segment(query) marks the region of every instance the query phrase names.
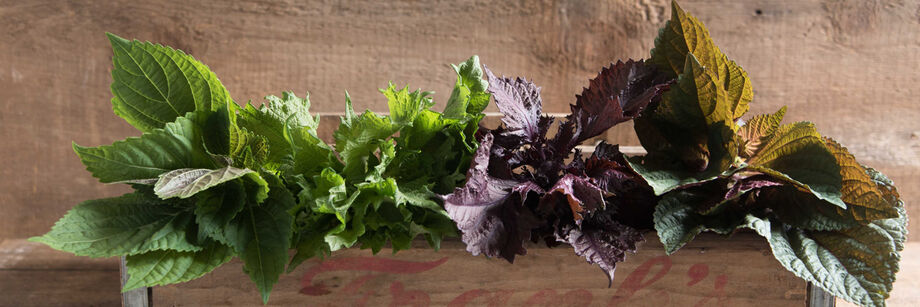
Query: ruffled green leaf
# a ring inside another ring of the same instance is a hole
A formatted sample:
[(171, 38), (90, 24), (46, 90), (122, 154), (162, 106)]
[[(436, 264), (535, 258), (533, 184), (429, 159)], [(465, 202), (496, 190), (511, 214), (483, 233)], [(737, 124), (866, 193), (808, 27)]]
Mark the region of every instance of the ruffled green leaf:
[(355, 114), (351, 104), (350, 98), (346, 98), (346, 115), (342, 119), (339, 127), (333, 134), (336, 141), (335, 149), (339, 154), (344, 165), (343, 172), (348, 178), (362, 178), (369, 168), (368, 161), (377, 149), (380, 143), (398, 131), (399, 126), (392, 123), (389, 118), (375, 114), (369, 110), (360, 115)]
[(315, 131), (305, 128), (291, 130), (293, 150), (293, 166), (290, 172), (294, 174), (312, 174), (319, 173), (326, 168), (341, 170), (343, 166), (336, 155), (333, 149), (315, 135)]
[(397, 127), (401, 127), (412, 124), (421, 111), (430, 108), (434, 103), (430, 97), (427, 97), (432, 93), (418, 90), (411, 92), (408, 91), (408, 86), (398, 91), (395, 86), (391, 83), (388, 88), (379, 90), (388, 98), (388, 105), (390, 114), (389, 118), (392, 124)]
[[(290, 92), (283, 92), (282, 98), (271, 96), (266, 96), (267, 104), (257, 108), (250, 104), (241, 109), (235, 118), (235, 122), (240, 127), (231, 129), (231, 152), (236, 152), (238, 156), (253, 155), (253, 160), (257, 161), (262, 158), (276, 165), (290, 164), (293, 158), (293, 139), (291, 131), (301, 129), (305, 129), (314, 133), (319, 121), (318, 117), (312, 116), (309, 112), (309, 97), (299, 98)], [(246, 147), (251, 148), (248, 153), (243, 151)], [(259, 142), (267, 143), (267, 148), (263, 145)], [(248, 146), (240, 146), (244, 143)], [(249, 135), (253, 134), (258, 137)]]
[(474, 116), (482, 112), (488, 104), (491, 94), (487, 92), (488, 82), (483, 79), (483, 73), (479, 61), (479, 57), (474, 55), (466, 61), (457, 65), (450, 65), (457, 74), (457, 80), (443, 113), (446, 118), (460, 119), (470, 115)]

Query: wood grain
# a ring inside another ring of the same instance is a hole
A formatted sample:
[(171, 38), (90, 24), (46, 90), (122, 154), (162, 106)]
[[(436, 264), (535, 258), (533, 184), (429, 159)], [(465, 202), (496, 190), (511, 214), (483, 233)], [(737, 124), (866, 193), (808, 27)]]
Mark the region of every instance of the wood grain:
[[(284, 90), (311, 94), (313, 110), (332, 114), (343, 111), (343, 91), (349, 90), (358, 109), (384, 110), (384, 98), (375, 91), (390, 81), (436, 91), (435, 99), (443, 104), (449, 93), (454, 73), (446, 66), (476, 53), (495, 73), (525, 76), (541, 85), (546, 111), (560, 114), (601, 67), (616, 59), (646, 57), (659, 28), (670, 15), (666, 0), (546, 1), (497, 2), (481, 0), (439, 1), (256, 1), (234, 2), (187, 0), (145, 2), (123, 0), (105, 1), (0, 0), (0, 135), (4, 164), (0, 171), (0, 238), (21, 238), (43, 233), (69, 208), (83, 200), (126, 193), (125, 186), (99, 184), (82, 167), (69, 146), (71, 141), (92, 147), (139, 134), (112, 113), (108, 87), (111, 52), (103, 32), (176, 46), (210, 65), (240, 103)], [(914, 1), (878, 0), (871, 1), (805, 0), (766, 1), (686, 0), (681, 5), (707, 24), (717, 44), (749, 72), (756, 92), (750, 113), (771, 112), (787, 104), (789, 120), (812, 120), (824, 134), (838, 139), (866, 164), (888, 173), (899, 185), (912, 216), (920, 213), (920, 106), (915, 101), (920, 94), (916, 69), (920, 63), (920, 4)], [(638, 145), (629, 124), (612, 129), (605, 137), (616, 144)], [(911, 231), (920, 233), (920, 223), (912, 223)]]
[[(43, 245), (23, 240), (2, 240), (0, 244), (0, 306), (111, 306), (120, 304), (117, 258), (95, 259), (80, 257), (53, 250)], [(457, 247), (458, 241), (446, 242), (445, 249), (437, 253), (425, 250), (407, 251), (393, 256), (383, 252), (376, 257), (407, 261), (439, 260), (448, 257), (446, 264), (461, 261), (469, 264), (448, 273), (450, 278), (470, 278), (475, 274), (489, 274), (504, 272), (520, 267), (522, 271), (535, 270), (533, 266), (551, 258), (553, 267), (573, 270), (566, 274), (535, 273), (529, 277), (545, 282), (547, 278), (558, 277), (564, 279), (571, 275), (582, 274), (594, 300), (602, 302), (616, 294), (623, 282), (642, 262), (643, 256), (660, 254), (660, 246), (654, 237), (649, 237), (641, 247), (639, 255), (632, 255), (618, 267), (616, 279), (611, 289), (604, 288), (604, 278), (597, 268), (583, 262), (566, 248), (550, 249), (531, 247), (529, 255), (520, 257), (513, 266), (502, 261), (470, 256)], [(669, 299), (703, 296), (715, 286), (713, 266), (706, 278), (695, 279), (679, 274), (689, 270), (686, 264), (702, 257), (713, 263), (729, 262), (731, 273), (747, 271), (745, 261), (753, 256), (755, 266), (766, 265), (760, 261), (767, 255), (760, 239), (743, 238), (745, 249), (757, 249), (761, 254), (722, 253), (727, 249), (732, 250), (742, 238), (737, 236), (728, 240), (711, 236), (704, 236), (690, 245), (688, 250), (682, 250), (671, 258), (672, 265), (667, 276), (655, 282), (655, 288), (674, 284), (671, 278), (684, 279), (683, 290), (669, 294)], [(178, 296), (187, 296), (202, 304), (220, 302), (257, 305), (258, 293), (241, 271), (241, 264), (235, 260), (214, 273), (185, 285), (155, 288), (155, 295), (161, 296), (160, 303), (167, 299), (179, 302)], [(911, 306), (920, 299), (920, 242), (910, 242), (902, 253), (898, 279), (887, 303), (891, 306)], [(289, 303), (300, 306), (316, 301), (316, 297), (299, 295), (304, 272), (316, 266), (317, 261), (306, 263), (292, 274), (285, 275), (272, 297), (272, 304)], [(758, 295), (752, 292), (769, 291), (763, 282), (772, 284), (781, 279), (791, 283), (787, 271), (776, 275), (748, 274), (744, 280), (730, 279), (725, 289), (743, 288), (737, 295)], [(356, 281), (361, 274), (338, 271), (319, 274), (314, 280), (329, 285), (340, 298), (343, 285)], [(394, 280), (392, 275), (382, 274), (359, 291), (362, 296), (377, 286), (383, 286), (377, 301), (387, 303), (388, 285)], [(804, 282), (798, 281), (801, 287), (783, 294), (784, 299), (804, 299)], [(334, 260), (356, 256), (367, 256), (368, 252), (356, 250), (337, 254)], [(642, 292), (636, 292), (631, 300), (643, 299)], [(838, 299), (837, 306), (856, 306)], [(687, 288), (689, 280), (701, 280)], [(404, 282), (404, 290), (416, 290), (408, 285)], [(482, 284), (497, 282), (492, 278)], [(233, 297), (226, 299), (221, 296), (229, 294)], [(789, 305), (804, 305), (790, 301)], [(531, 263), (526, 269), (522, 267), (525, 263)], [(182, 300), (182, 304), (190, 304), (188, 300)], [(688, 296), (687, 290), (695, 291)], [(523, 298), (512, 295), (519, 301)], [(214, 290), (221, 294), (210, 294)]]
[(118, 265), (118, 258), (103, 259), (93, 259), (85, 257), (79, 257), (53, 250), (41, 244), (18, 240), (1, 240), (0, 245), (0, 306), (116, 306), (121, 303)]
[[(779, 306), (804, 305), (806, 291), (805, 282), (786, 271), (774, 260), (766, 242), (752, 234), (740, 234), (728, 239), (706, 234), (670, 257), (665, 256), (657, 237), (650, 235), (638, 252), (619, 265), (611, 289), (603, 272), (573, 254), (570, 248), (529, 247), (528, 255), (517, 258), (513, 265), (503, 260), (469, 256), (460, 241), (448, 241), (438, 253), (426, 248), (412, 249), (393, 255), (385, 251), (372, 258), (370, 251), (353, 249), (341, 251), (321, 262), (315, 260), (307, 262), (290, 274), (284, 275), (272, 293), (269, 305), (332, 306), (384, 306), (388, 305), (431, 306), (606, 306)], [(184, 306), (197, 305), (220, 305), (237, 306), (260, 304), (258, 292), (243, 273), (240, 261), (232, 261), (203, 278), (180, 285), (157, 287), (153, 290), (154, 305)]]

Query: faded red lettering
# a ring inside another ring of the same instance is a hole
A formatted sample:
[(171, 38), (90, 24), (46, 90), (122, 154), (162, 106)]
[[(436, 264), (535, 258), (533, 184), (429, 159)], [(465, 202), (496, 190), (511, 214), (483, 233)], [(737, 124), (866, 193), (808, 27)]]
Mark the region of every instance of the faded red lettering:
[[(660, 256), (648, 260), (631, 272), (621, 284), (617, 290), (616, 294), (608, 301), (608, 306), (615, 306), (626, 301), (634, 295), (639, 290), (652, 284), (665, 276), (670, 270), (672, 263), (668, 256)], [(661, 266), (661, 268), (652, 278), (647, 281), (643, 282), (651, 270), (655, 266)]]
[(690, 281), (685, 286), (693, 286), (707, 277), (709, 273), (709, 265), (701, 263), (698, 263), (691, 266), (687, 273), (688, 277), (690, 277)]

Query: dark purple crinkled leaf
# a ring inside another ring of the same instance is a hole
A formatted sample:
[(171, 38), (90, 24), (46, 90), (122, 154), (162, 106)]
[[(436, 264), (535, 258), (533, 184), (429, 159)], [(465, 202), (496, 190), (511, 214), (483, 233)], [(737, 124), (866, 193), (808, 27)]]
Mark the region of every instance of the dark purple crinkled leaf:
[(521, 137), (525, 141), (532, 141), (540, 135), (539, 127), (542, 107), (542, 101), (540, 95), (540, 88), (524, 79), (520, 78), (514, 78), (496, 77), (489, 69), (483, 67), (488, 77), (489, 86), (488, 91), (492, 93), (496, 105), (503, 114), (502, 122), (507, 126), (507, 133)]
[(605, 208), (604, 193), (602, 190), (590, 182), (588, 178), (582, 177), (572, 174), (567, 174), (562, 178), (550, 189), (548, 194), (543, 197), (554, 205), (564, 198), (571, 210), (576, 224), (581, 223), (585, 216), (592, 214), (594, 212)]
[(624, 157), (619, 150), (617, 145), (610, 145), (604, 141), (596, 146), (595, 150), (591, 157), (585, 162), (585, 172), (588, 177), (592, 178), (594, 183), (602, 190), (612, 193), (623, 193), (635, 188), (635, 186), (642, 183), (643, 179), (633, 172), (626, 162)]
[(535, 227), (535, 220), (523, 205), (528, 193), (532, 191), (539, 193), (544, 192), (536, 185), (529, 182), (519, 182), (494, 178), (488, 175), (489, 154), (492, 143), (491, 133), (483, 137), (468, 173), (468, 178), (465, 186), (458, 188), (451, 194), (445, 197), (445, 208), (451, 219), (455, 221), (462, 234), (462, 240), (467, 246), (467, 250), (474, 255), (484, 254), (489, 257), (502, 257), (513, 263), (515, 255), (527, 254), (522, 242), (529, 240), (531, 228)]
[(584, 89), (581, 95), (576, 96), (576, 104), (571, 106), (572, 114), (566, 118), (570, 121), (575, 122), (575, 143), (581, 142), (602, 133), (614, 125), (635, 118), (652, 101), (659, 98), (661, 93), (669, 87), (669, 78), (657, 71), (653, 65), (647, 65), (642, 61), (630, 60), (626, 62), (619, 61), (612, 66), (603, 68), (596, 78), (591, 80), (588, 88)]
[(641, 176), (636, 173), (629, 167), (624, 155), (620, 152), (617, 145), (612, 145), (602, 142), (597, 145), (593, 154), (586, 162), (585, 172), (599, 188), (613, 195), (605, 198), (608, 208), (613, 207), (618, 221), (632, 227), (639, 229), (651, 229), (653, 225), (651, 217), (658, 199), (652, 190)]
[(604, 212), (592, 216), (584, 221), (581, 226), (567, 225), (557, 231), (556, 237), (558, 241), (570, 244), (577, 255), (582, 256), (590, 263), (598, 265), (606, 274), (609, 282), (608, 287), (612, 284), (616, 263), (624, 261), (626, 257), (626, 252), (636, 253), (638, 243), (644, 241), (643, 236), (636, 230), (614, 220), (612, 214)]

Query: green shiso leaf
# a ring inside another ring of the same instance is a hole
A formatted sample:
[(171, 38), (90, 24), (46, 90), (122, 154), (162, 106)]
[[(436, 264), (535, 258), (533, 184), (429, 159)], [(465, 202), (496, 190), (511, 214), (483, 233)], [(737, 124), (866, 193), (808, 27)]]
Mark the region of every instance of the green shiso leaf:
[(201, 251), (189, 252), (183, 252), (172, 250), (158, 250), (136, 255), (130, 255), (126, 257), (126, 267), (129, 278), (121, 291), (127, 291), (143, 287), (165, 285), (183, 282), (198, 278), (229, 261), (233, 256), (231, 248), (221, 244), (213, 242), (204, 246)]
[(232, 101), (229, 94), (214, 74), (203, 64), (181, 51), (169, 47), (136, 41), (130, 41), (109, 33), (108, 36), (114, 53), (111, 90), (114, 96), (112, 100), (114, 112), (140, 131), (148, 132), (163, 126), (188, 112), (205, 110), (210, 111), (222, 108)]
[(168, 124), (163, 128), (156, 128), (138, 137), (133, 137), (104, 146), (94, 147), (84, 147), (74, 144), (73, 148), (89, 171), (103, 183), (126, 182), (153, 179), (166, 172), (182, 168), (210, 168), (214, 166), (213, 162), (207, 155), (201, 143), (201, 129), (191, 118), (179, 117), (173, 122)]
[(190, 204), (173, 201), (169, 202), (159, 199), (151, 193), (139, 191), (118, 197), (86, 201), (74, 207), (53, 226), (52, 230), (43, 236), (30, 238), (31, 241), (43, 243), (55, 249), (82, 256), (99, 257), (108, 257), (139, 254), (155, 250), (198, 251), (202, 249), (186, 239), (191, 235), (187, 232), (194, 219)]
[(225, 239), (244, 263), (244, 271), (256, 285), (260, 292), (264, 303), (268, 301), (269, 295), (274, 285), (278, 281), (288, 259), (287, 251), (290, 247), (290, 241), (292, 229), (292, 217), (288, 212), (294, 205), (294, 199), (288, 190), (282, 187), (280, 179), (268, 175), (269, 187), (268, 198), (260, 204), (250, 199), (240, 213), (232, 220), (224, 230)]
[(144, 134), (106, 146), (84, 147), (73, 144), (74, 150), (91, 173), (104, 183), (128, 183), (138, 191), (121, 197), (87, 201), (75, 207), (45, 235), (31, 239), (61, 250), (94, 257), (127, 256), (130, 278), (124, 290), (186, 281), (202, 276), (235, 256), (242, 258), (244, 270), (260, 290), (264, 303), (289, 260), (288, 249), (297, 249), (288, 271), (304, 260), (356, 245), (378, 251), (389, 242), (395, 251), (408, 248), (414, 238), (422, 234), (437, 249), (443, 236), (455, 235), (456, 228), (438, 202), (438, 192), (445, 193), (461, 182), (477, 144), (474, 135), (489, 99), (477, 56), (452, 67), (458, 76), (448, 106), (448, 117), (432, 110), (431, 93), (390, 86), (381, 90), (388, 102), (390, 114), (382, 116), (369, 111), (356, 115), (346, 94), (346, 114), (334, 136), (335, 146), (328, 145), (316, 134), (320, 118), (309, 113), (310, 100), (285, 91), (279, 96), (266, 96), (266, 104), (238, 106), (210, 69), (181, 51), (159, 45), (127, 40), (108, 34), (114, 52), (111, 89), (114, 112)]
[(900, 218), (877, 220), (871, 223), (840, 231), (811, 231), (784, 226), (783, 224), (751, 216), (747, 227), (766, 237), (777, 260), (790, 271), (809, 282), (816, 284), (833, 295), (864, 306), (884, 306), (899, 268), (900, 255), (906, 235), (906, 212), (899, 208), (902, 214)]

